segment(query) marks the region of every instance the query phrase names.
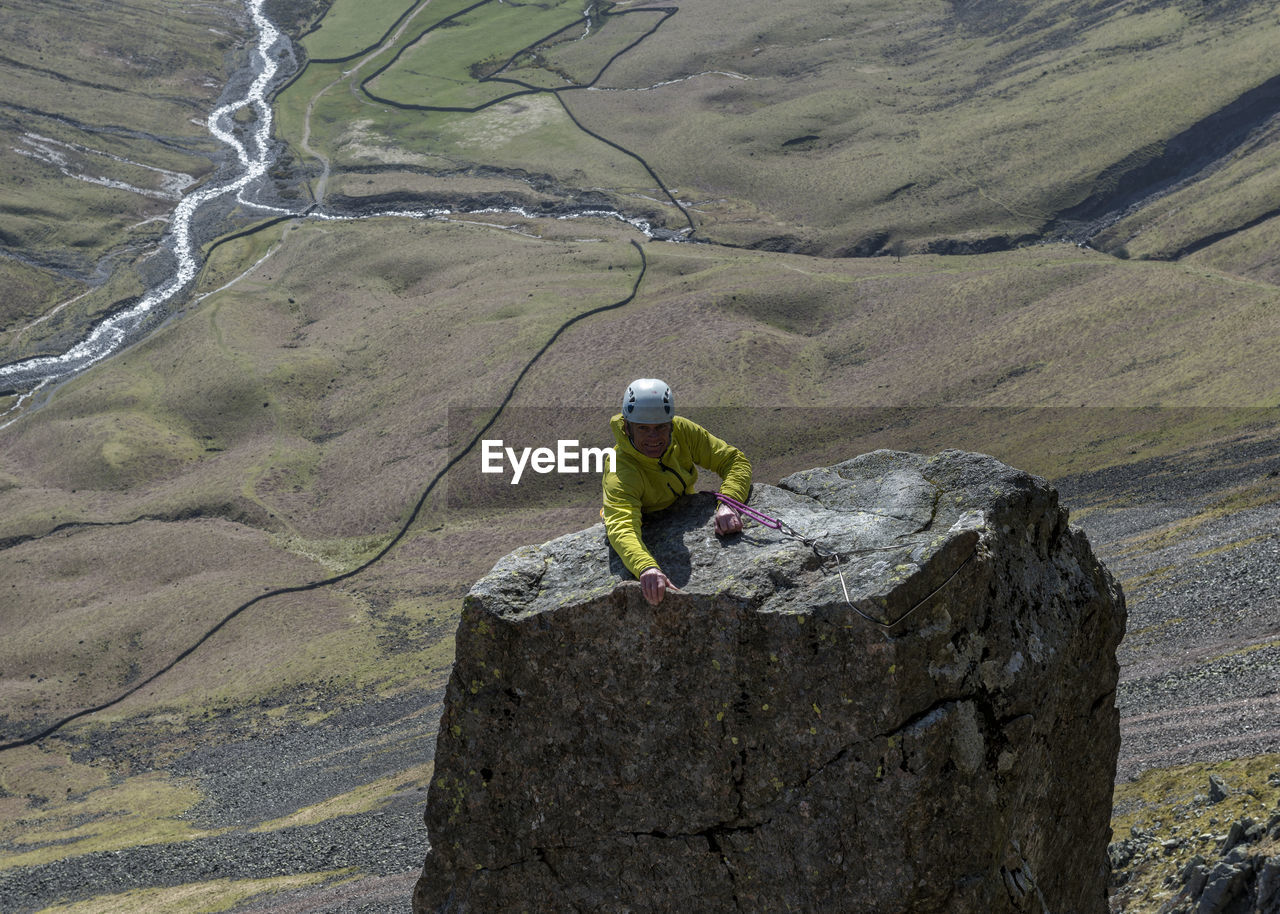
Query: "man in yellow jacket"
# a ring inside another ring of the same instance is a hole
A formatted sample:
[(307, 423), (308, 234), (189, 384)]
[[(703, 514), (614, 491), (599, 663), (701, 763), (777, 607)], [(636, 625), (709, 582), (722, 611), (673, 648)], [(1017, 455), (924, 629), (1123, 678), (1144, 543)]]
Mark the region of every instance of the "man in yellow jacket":
[[(640, 533), (642, 514), (666, 508), (682, 495), (694, 493), (699, 465), (720, 475), (722, 493), (746, 503), (751, 488), (751, 464), (742, 452), (684, 417), (676, 416), (670, 387), (658, 379), (638, 379), (626, 388), (621, 412), (610, 421), (616, 442), (615, 469), (603, 475), (603, 515), (609, 541), (629, 571), (639, 579), (645, 597), (652, 605), (660, 602), (672, 584), (644, 545)], [(723, 535), (742, 531), (741, 517), (723, 502), (715, 514), (715, 533)]]

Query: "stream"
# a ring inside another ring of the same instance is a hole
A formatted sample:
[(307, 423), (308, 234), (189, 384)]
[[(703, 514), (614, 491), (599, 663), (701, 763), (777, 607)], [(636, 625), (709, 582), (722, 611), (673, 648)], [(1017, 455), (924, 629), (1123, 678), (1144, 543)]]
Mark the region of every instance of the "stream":
[[(232, 178), (198, 188), (181, 199), (169, 219), (170, 228), (162, 244), (175, 263), (165, 279), (146, 292), (139, 300), (95, 324), (85, 338), (60, 355), (37, 356), (0, 366), (0, 390), (17, 396), (16, 402), (0, 415), (0, 430), (35, 409), (37, 394), (46, 400), (53, 387), (113, 355), (163, 325), (160, 310), (188, 290), (202, 267), (200, 244), (193, 234), (197, 215), (210, 204), (234, 194), (237, 203), (265, 213), (323, 220), (342, 220), (380, 217), (430, 219), (503, 213), (529, 218), (577, 219), (591, 217), (615, 219), (631, 225), (647, 238), (682, 241), (685, 233), (654, 229), (648, 221), (608, 209), (590, 208), (553, 214), (536, 213), (517, 206), (457, 210), (449, 208), (375, 210), (346, 215), (319, 207), (289, 210), (251, 200), (251, 191), (275, 163), (275, 149), (272, 142), (273, 114), (269, 93), (281, 70), (278, 61), (292, 45), (261, 10), (265, 0), (245, 0), (256, 34), (248, 66), (251, 79), (243, 95), (215, 109), (206, 119), (207, 130), (235, 153), (236, 163)], [(252, 135), (245, 143), (235, 133), (235, 115), (246, 108), (252, 108)]]
[[(282, 213), (286, 211), (253, 202), (245, 198), (245, 190), (265, 175), (272, 162), (271, 134), (273, 112), (266, 96), (279, 68), (273, 51), (284, 38), (262, 12), (263, 0), (246, 0), (257, 34), (250, 64), (254, 76), (244, 95), (214, 110), (206, 119), (207, 128), (216, 138), (234, 151), (238, 160), (237, 175), (232, 180), (199, 188), (181, 199), (171, 217), (165, 245), (176, 262), (169, 277), (133, 304), (97, 323), (83, 340), (60, 355), (38, 357), (0, 366), (0, 388), (24, 392), (8, 414), (19, 412), (39, 390), (87, 369), (138, 338), (148, 317), (182, 293), (192, 283), (201, 265), (198, 245), (193, 238), (193, 222), (198, 211), (210, 202), (234, 193), (241, 204)], [(235, 113), (252, 106), (256, 118), (249, 143), (242, 142), (233, 129)], [(11, 418), (1, 428), (15, 420)]]

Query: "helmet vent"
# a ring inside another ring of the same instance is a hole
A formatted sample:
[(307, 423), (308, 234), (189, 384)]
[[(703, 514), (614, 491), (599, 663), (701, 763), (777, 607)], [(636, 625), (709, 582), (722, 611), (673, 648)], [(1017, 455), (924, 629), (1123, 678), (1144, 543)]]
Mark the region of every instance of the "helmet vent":
[(625, 419), (641, 424), (661, 424), (671, 422), (674, 415), (674, 396), (669, 386), (659, 379), (644, 378), (633, 381), (626, 389), (622, 403), (622, 414)]

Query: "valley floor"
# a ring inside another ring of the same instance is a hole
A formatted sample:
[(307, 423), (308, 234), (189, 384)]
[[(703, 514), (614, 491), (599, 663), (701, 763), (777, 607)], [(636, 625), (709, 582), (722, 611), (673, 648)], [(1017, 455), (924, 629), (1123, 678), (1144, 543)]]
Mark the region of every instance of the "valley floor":
[[(1160, 458), (1056, 481), (1064, 503), (1125, 589), (1129, 612), (1128, 634), (1120, 649), (1122, 738), (1118, 784), (1147, 771), (1190, 762), (1210, 762), (1280, 751), (1280, 662), (1280, 455), (1269, 433), (1258, 433), (1174, 458)], [(0, 875), (0, 894), (13, 914), (42, 910), (56, 899), (94, 898), (157, 886), (175, 887), (256, 880), (269, 894), (248, 893), (231, 910), (239, 913), (358, 914), (405, 911), (427, 843), (422, 813), (441, 695), (410, 691), (354, 703), (352, 696), (317, 697), (321, 722), (258, 728), (238, 739), (204, 742), (169, 762), (170, 774), (196, 778), (207, 801), (191, 813), (212, 836), (84, 855), (41, 866), (10, 869)], [(309, 822), (289, 815), (382, 778), (386, 796), (378, 805)], [(132, 749), (106, 733), (71, 751), (128, 756)], [(300, 886), (274, 880), (311, 873), (314, 881)]]

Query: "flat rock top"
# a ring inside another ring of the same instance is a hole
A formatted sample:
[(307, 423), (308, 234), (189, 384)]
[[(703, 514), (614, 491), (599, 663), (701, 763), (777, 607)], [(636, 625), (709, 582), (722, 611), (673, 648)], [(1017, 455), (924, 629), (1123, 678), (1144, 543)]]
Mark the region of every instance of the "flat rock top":
[(1116, 644), (1124, 630), (1123, 598), (1045, 482), (981, 455), (950, 451), (930, 457), (882, 450), (754, 488), (749, 504), (819, 542), (827, 557), (785, 532), (752, 522), (740, 535), (717, 539), (711, 524), (715, 497), (705, 492), (644, 521), (644, 540), (681, 592), (652, 607), (609, 551), (601, 525), (510, 554), (466, 596), (441, 726), (426, 818), (433, 843), (416, 894), (415, 910), (508, 911), (522, 910), (529, 897), (552, 898), (556, 910), (769, 911), (929, 910), (1024, 911), (1036, 906), (1016, 873), (1033, 872), (1051, 910), (1102, 911), (1111, 791), (1119, 734), (1114, 706)]
[[(717, 503), (710, 492), (693, 496), (662, 512), (646, 516), (642, 536), (665, 573), (686, 595), (726, 597), (747, 602), (761, 612), (797, 613), (846, 602), (875, 619), (891, 623), (943, 585), (974, 553), (984, 532), (1005, 521), (1011, 509), (1034, 526), (1037, 514), (1057, 514), (1056, 495), (1044, 482), (983, 455), (948, 450), (932, 457), (893, 451), (875, 451), (829, 467), (808, 470), (783, 478), (778, 486), (754, 485), (749, 505), (781, 522), (817, 544), (820, 555), (799, 538), (748, 520), (742, 534), (717, 538), (711, 520)], [(631, 578), (607, 544), (603, 523), (588, 529), (510, 553), (473, 587), (469, 599), (480, 602), (488, 611), (512, 621), (596, 599)]]

